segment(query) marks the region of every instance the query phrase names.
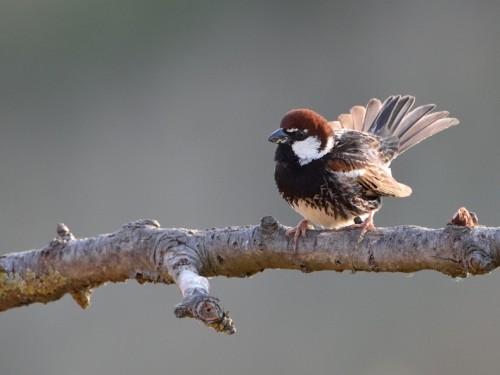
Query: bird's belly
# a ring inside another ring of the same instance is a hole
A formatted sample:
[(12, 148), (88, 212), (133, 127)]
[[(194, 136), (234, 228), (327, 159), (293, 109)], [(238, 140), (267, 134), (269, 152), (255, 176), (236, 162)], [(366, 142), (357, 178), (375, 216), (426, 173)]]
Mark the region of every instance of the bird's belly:
[[(325, 228), (337, 228), (342, 227), (353, 224), (355, 216), (344, 217), (340, 217), (340, 215), (335, 215), (332, 210), (326, 210), (323, 208), (318, 208), (302, 200), (300, 200), (293, 204), (292, 203), (292, 208), (306, 219), (318, 226)], [(364, 220), (369, 214), (359, 215), (360, 218)]]

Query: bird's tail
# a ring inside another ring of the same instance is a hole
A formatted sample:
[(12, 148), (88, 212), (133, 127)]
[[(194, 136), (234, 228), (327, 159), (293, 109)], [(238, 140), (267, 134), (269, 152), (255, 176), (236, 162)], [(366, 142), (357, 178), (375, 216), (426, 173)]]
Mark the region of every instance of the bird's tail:
[(398, 95), (389, 97), (382, 103), (377, 99), (371, 99), (365, 107), (361, 106), (356, 106), (351, 109), (349, 114), (344, 114), (339, 116), (339, 121), (335, 121), (331, 123), (334, 128), (345, 128), (359, 131), (372, 133), (377, 135), (384, 139), (398, 138), (397, 154), (400, 154), (418, 143), (434, 134), (459, 123), (459, 119), (447, 117), (450, 113), (446, 111), (436, 112), (431, 112), (435, 107), (434, 103), (421, 106), (411, 110), (415, 100), (413, 96), (402, 96)]

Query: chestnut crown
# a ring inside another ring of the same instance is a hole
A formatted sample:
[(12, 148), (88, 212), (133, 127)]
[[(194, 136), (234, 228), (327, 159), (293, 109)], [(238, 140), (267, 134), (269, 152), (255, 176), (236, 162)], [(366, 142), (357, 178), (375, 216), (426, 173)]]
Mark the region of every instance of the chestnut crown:
[(325, 118), (313, 111), (308, 109), (294, 109), (285, 114), (278, 129), (269, 136), (268, 140), (279, 145), (284, 145), (284, 147), (291, 147), (298, 160), (300, 165), (305, 165), (312, 161), (320, 158), (327, 154), (331, 149), (333, 145), (333, 130)]

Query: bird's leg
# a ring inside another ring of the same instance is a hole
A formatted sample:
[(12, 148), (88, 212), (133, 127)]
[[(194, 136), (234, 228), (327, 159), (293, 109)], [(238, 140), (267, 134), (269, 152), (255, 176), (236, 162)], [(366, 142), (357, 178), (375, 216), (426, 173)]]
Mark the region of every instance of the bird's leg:
[(306, 235), (306, 231), (308, 230), (312, 230), (315, 228), (311, 225), (310, 225), (308, 220), (304, 219), (302, 219), (295, 228), (290, 229), (285, 232), (285, 236), (288, 237), (293, 234), (294, 236), (294, 240), (293, 242), (295, 250), (297, 247), (297, 240), (301, 234), (304, 238)]
[(360, 236), (358, 240), (358, 243), (362, 241), (367, 231), (371, 231), (376, 229), (373, 221), (374, 211), (371, 211), (366, 219), (362, 222), (358, 222), (359, 218), (360, 217), (355, 218), (355, 224), (352, 224), (346, 227), (346, 229), (356, 229), (361, 228), (361, 231)]

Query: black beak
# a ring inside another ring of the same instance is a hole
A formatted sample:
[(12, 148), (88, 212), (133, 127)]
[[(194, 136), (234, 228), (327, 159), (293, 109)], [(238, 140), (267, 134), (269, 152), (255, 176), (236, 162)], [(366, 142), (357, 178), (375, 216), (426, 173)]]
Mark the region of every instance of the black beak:
[(289, 136), (284, 132), (282, 128), (280, 128), (275, 131), (268, 137), (268, 141), (278, 144), (285, 144), (290, 143), (291, 140)]

